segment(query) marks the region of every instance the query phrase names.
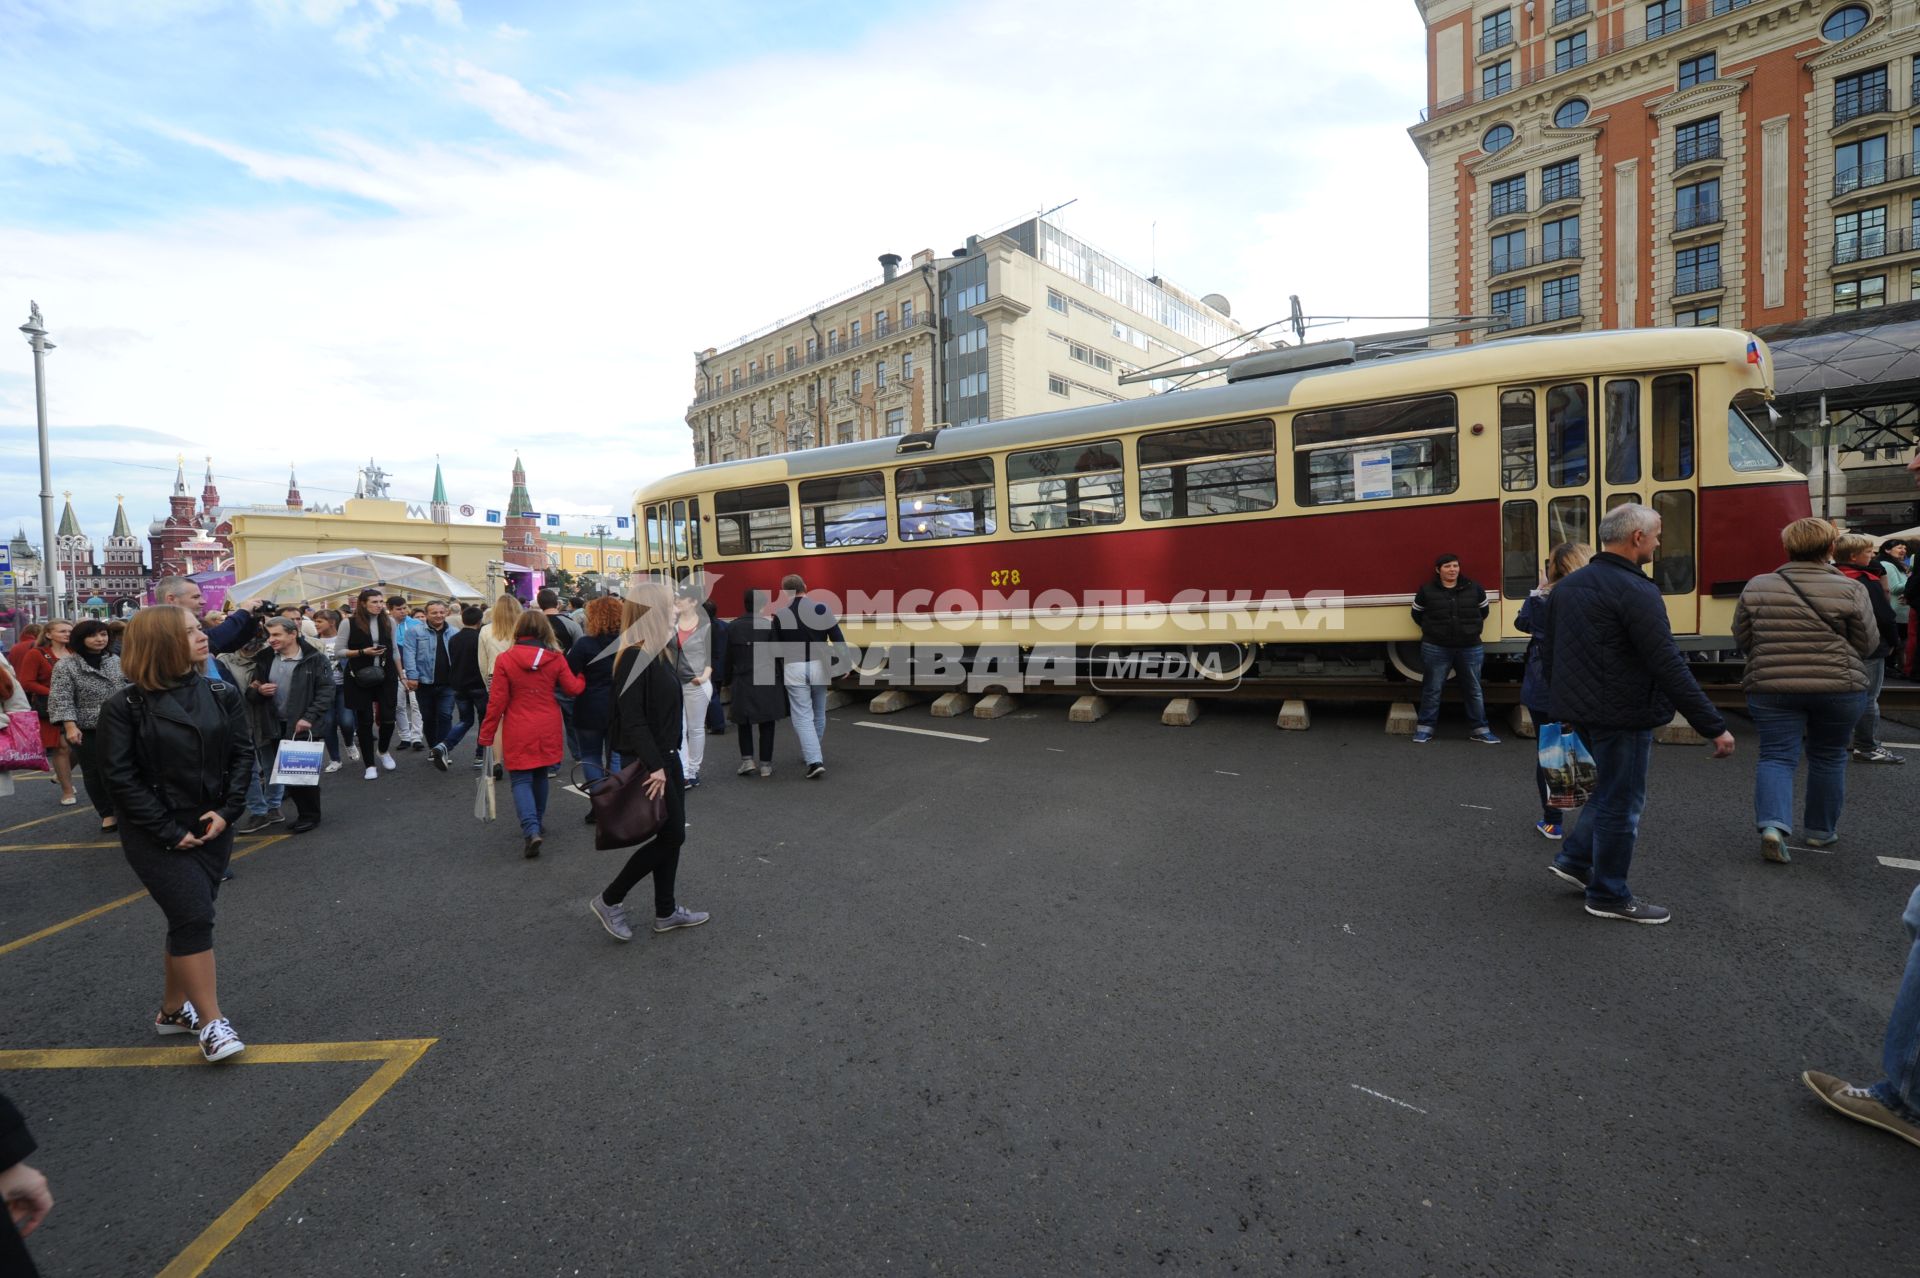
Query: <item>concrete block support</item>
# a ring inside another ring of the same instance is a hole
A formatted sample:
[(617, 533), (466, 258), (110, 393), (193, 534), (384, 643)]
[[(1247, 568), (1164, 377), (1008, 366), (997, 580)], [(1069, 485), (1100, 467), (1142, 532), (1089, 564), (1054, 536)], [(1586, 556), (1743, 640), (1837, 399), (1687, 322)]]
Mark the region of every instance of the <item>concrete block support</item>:
[(1094, 695), (1080, 697), (1073, 705), (1069, 715), (1070, 722), (1083, 723), (1096, 722), (1111, 713), (1113, 705), (1106, 697)]
[(1417, 710), (1412, 702), (1396, 702), (1391, 705), (1384, 729), (1390, 735), (1400, 735), (1411, 736), (1417, 725)]
[(894, 713), (919, 703), (923, 699), (918, 695), (905, 689), (889, 689), (878, 694), (870, 702), (868, 708), (872, 714), (887, 714)]
[(826, 708), (830, 711), (848, 706), (854, 703), (855, 699), (853, 694), (845, 690), (837, 688), (830, 688), (826, 700)]
[(1200, 703), (1196, 698), (1180, 697), (1170, 700), (1163, 712), (1162, 719), (1163, 724), (1169, 726), (1191, 726), (1196, 722), (1200, 714)]
[(1276, 724), (1278, 728), (1289, 730), (1307, 730), (1311, 724), (1310, 712), (1304, 700), (1291, 699), (1283, 702), (1277, 717)]
[(933, 717), (949, 718), (964, 716), (973, 709), (976, 698), (971, 694), (961, 691), (949, 691), (936, 699), (929, 710)]
[(973, 707), (972, 712), (975, 717), (981, 719), (997, 719), (1011, 713), (1018, 708), (1018, 699), (1009, 693), (990, 693), (979, 700)]
[(1518, 737), (1535, 738), (1537, 734), (1535, 724), (1528, 708), (1523, 705), (1516, 705), (1513, 709), (1510, 720), (1511, 732)]
[(1693, 730), (1677, 712), (1669, 724), (1655, 730), (1654, 737), (1657, 744), (1702, 745), (1707, 740)]

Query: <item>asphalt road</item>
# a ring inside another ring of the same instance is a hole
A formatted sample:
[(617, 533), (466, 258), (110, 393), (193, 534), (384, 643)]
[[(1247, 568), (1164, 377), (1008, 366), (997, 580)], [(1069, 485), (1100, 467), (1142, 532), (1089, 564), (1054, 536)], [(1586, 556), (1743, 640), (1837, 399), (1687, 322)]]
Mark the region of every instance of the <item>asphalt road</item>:
[[(1797, 1081), (1809, 1066), (1870, 1081), (1906, 945), (1897, 918), (1917, 875), (1875, 859), (1910, 856), (1919, 766), (1855, 770), (1839, 848), (1763, 865), (1749, 819), (1753, 735), (1723, 764), (1696, 748), (1659, 748), (1634, 885), (1676, 915), (1663, 929), (1596, 921), (1544, 870), (1551, 849), (1535, 832), (1529, 743), (1415, 745), (1380, 732), (1383, 708), (1321, 713), (1310, 733), (1277, 732), (1270, 709), (1213, 707), (1195, 728), (1165, 728), (1145, 701), (1094, 725), (1069, 725), (1064, 701), (1038, 701), (997, 722), (836, 711), (828, 734), (829, 779), (805, 782), (785, 734), (772, 780), (734, 778), (732, 738), (712, 738), (707, 784), (693, 794), (680, 900), (714, 915), (707, 927), (616, 944), (584, 908), (621, 858), (592, 850), (578, 797), (555, 793), (547, 857), (523, 862), (515, 827), (471, 820), (471, 772), (437, 775), (416, 754), (375, 784), (349, 770), (327, 778), (319, 832), (255, 846), (222, 898), (218, 937), (224, 1007), (250, 1045), (434, 1039), (433, 1047), (219, 1253), (210, 1275), (470, 1274), (1355, 1272), (1373, 1274), (1885, 1274), (1920, 1272), (1919, 1149), (1830, 1114)], [(48, 1275), (156, 1273), (375, 1072), (374, 1063), (0, 1070), (34, 1126), (59, 1205), (31, 1246)], [(0, 1049), (152, 1047), (162, 924), (142, 899), (0, 956)], [(116, 849), (0, 850), (0, 946), (138, 890)], [(3, 846), (96, 839), (85, 811), (4, 835)], [(0, 804), (0, 828), (56, 813), (52, 787), (36, 780)], [(861, 726), (883, 724), (984, 737), (975, 742)]]

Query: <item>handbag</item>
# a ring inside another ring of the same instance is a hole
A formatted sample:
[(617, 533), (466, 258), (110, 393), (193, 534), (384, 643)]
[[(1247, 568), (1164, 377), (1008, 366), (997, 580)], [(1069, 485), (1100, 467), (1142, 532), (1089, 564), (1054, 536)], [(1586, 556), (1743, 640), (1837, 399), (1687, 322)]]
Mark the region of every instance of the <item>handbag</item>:
[[(356, 686), (368, 689), (375, 689), (384, 683), (387, 677), (383, 654), (372, 658), (370, 664), (350, 669), (349, 673)], [(376, 645), (381, 641), (380, 626), (376, 620), (369, 633), (369, 637)], [(386, 646), (390, 647), (397, 637), (389, 634)]]
[(599, 851), (639, 846), (653, 839), (667, 820), (666, 796), (649, 797), (646, 792), (646, 780), (651, 771), (642, 760), (625, 765), (617, 775), (603, 777), (587, 788), (595, 819), (595, 846)]
[(1581, 807), (1590, 800), (1597, 778), (1596, 762), (1577, 732), (1572, 727), (1550, 722), (1540, 726), (1538, 734), (1538, 762), (1546, 777), (1548, 792), (1548, 806), (1561, 811)]
[(6, 728), (0, 730), (0, 772), (48, 770), (49, 764), (41, 738), (41, 724), (39, 716), (32, 710), (10, 712)]
[(324, 743), (309, 739), (284, 739), (279, 743), (269, 783), (275, 785), (318, 786), (326, 755)]
[(476, 781), (473, 817), (482, 821), (496, 820), (497, 812), (491, 767), (486, 767)]

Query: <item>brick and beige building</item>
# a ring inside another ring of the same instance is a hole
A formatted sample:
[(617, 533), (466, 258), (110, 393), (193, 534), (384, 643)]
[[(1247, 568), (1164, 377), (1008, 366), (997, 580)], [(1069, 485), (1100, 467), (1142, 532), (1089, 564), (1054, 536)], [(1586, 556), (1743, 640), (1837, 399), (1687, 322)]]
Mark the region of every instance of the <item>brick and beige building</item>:
[(881, 256), (882, 275), (793, 317), (696, 356), (695, 398), (687, 413), (695, 459), (701, 464), (1119, 400), (1169, 389), (1170, 379), (1121, 386), (1125, 374), (1167, 363), (1195, 363), (1217, 349), (1259, 350), (1216, 295), (1198, 299), (1162, 279), (1143, 277), (1040, 217), (967, 242), (945, 258), (923, 249), (903, 267), (897, 254)]
[(1430, 303), (1433, 314), (1501, 316), (1492, 336), (1597, 328), (1707, 324), (1755, 328), (1920, 298), (1920, 0), (1862, 3), (1719, 0), (1419, 0), (1428, 35), (1428, 107), (1410, 133), (1429, 165)]

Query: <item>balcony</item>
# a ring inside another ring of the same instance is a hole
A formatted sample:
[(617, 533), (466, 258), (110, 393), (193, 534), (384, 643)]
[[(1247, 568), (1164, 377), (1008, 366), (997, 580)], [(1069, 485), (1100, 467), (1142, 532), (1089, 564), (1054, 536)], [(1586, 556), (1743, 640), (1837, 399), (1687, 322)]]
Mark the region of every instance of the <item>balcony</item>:
[(1722, 143), (1719, 135), (1682, 140), (1675, 143), (1674, 165), (1677, 170), (1699, 163), (1722, 158)]
[(1569, 178), (1557, 179), (1544, 179), (1542, 185), (1541, 203), (1543, 207), (1563, 201), (1578, 200), (1582, 196), (1580, 177), (1576, 175)]
[(1555, 0), (1550, 21), (1556, 25), (1586, 16), (1590, 9), (1588, 0)]
[(1845, 90), (1836, 90), (1834, 105), (1834, 125), (1838, 127), (1863, 116), (1888, 112), (1891, 108), (1890, 91), (1885, 85), (1866, 88)]
[(1586, 64), (1589, 60), (1588, 50), (1584, 46), (1554, 54), (1554, 70), (1556, 74), (1572, 70)]
[(1490, 198), (1489, 211), (1489, 218), (1499, 218), (1526, 212), (1528, 207), (1526, 191), (1522, 189), (1510, 192), (1495, 191)]
[(1493, 253), (1490, 262), (1490, 271), (1492, 275), (1510, 274), (1514, 272), (1545, 266), (1560, 262), (1576, 262), (1584, 259), (1584, 250), (1577, 240), (1562, 240), (1542, 244), (1522, 252)]
[(864, 333), (860, 338), (837, 341), (789, 363), (759, 371), (722, 386), (700, 391), (693, 402), (697, 405), (752, 391), (757, 387), (789, 378), (802, 370), (881, 343), (935, 328), (935, 316), (930, 312), (896, 325), (881, 326), (871, 333)]
[(1833, 266), (1837, 268), (1859, 262), (1907, 253), (1916, 249), (1914, 228), (1901, 227), (1892, 229), (1878, 228), (1837, 236), (1833, 244)]
[(1719, 290), (1722, 286), (1721, 271), (1718, 265), (1679, 269), (1676, 273), (1674, 296), (1679, 297)]
[(1502, 313), (1502, 321), (1488, 331), (1493, 335), (1546, 325), (1573, 322), (1582, 318), (1582, 308), (1578, 297), (1554, 300), (1532, 308), (1512, 308)]
[(1684, 231), (1720, 223), (1723, 219), (1720, 200), (1716, 199), (1699, 199), (1690, 204), (1679, 206), (1675, 216), (1674, 227), (1675, 231)]
[(1514, 45), (1516, 41), (1510, 24), (1490, 32), (1483, 32), (1479, 41), (1479, 54), (1486, 55)]
[(1915, 155), (1908, 154), (1870, 162), (1843, 169), (1835, 174), (1833, 195), (1836, 200), (1855, 192), (1888, 184), (1902, 182), (1915, 175)]

